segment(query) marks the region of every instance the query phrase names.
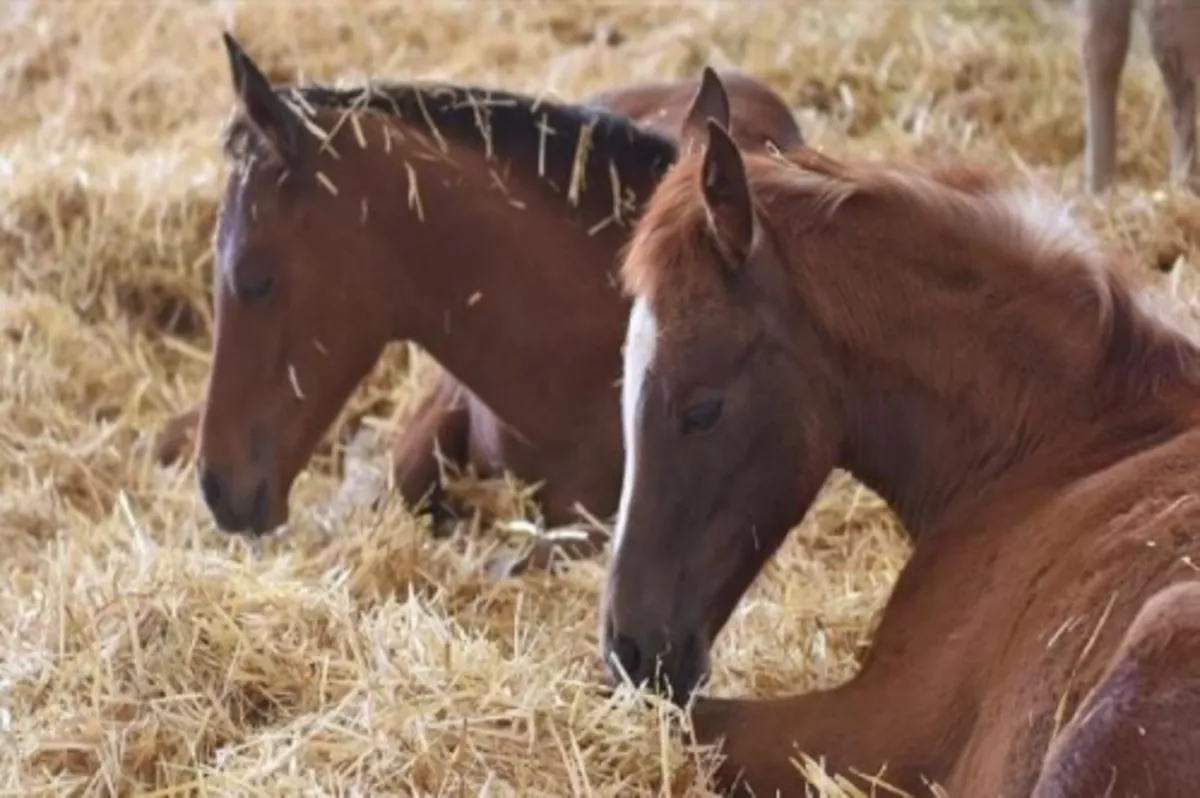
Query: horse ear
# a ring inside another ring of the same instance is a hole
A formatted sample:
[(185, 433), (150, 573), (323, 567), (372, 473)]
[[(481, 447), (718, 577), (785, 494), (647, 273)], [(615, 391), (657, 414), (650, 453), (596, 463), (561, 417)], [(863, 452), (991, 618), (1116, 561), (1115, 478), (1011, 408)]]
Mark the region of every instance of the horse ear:
[(730, 129), (730, 109), (728, 97), (722, 82), (716, 72), (707, 65), (703, 71), (701, 82), (693, 98), (684, 122), (682, 136), (685, 150), (689, 150), (708, 138), (706, 125), (709, 119), (716, 121), (722, 128)]
[(246, 117), (283, 164), (287, 166), (293, 165), (300, 156), (300, 121), (272, 88), (269, 81), (236, 40), (227, 31), (222, 36), (227, 53), (234, 91)]
[(701, 175), (703, 195), (710, 227), (730, 266), (736, 268), (742, 265), (749, 256), (755, 235), (755, 216), (743, 158), (736, 145), (724, 128), (711, 119), (707, 122), (708, 144), (705, 150)]

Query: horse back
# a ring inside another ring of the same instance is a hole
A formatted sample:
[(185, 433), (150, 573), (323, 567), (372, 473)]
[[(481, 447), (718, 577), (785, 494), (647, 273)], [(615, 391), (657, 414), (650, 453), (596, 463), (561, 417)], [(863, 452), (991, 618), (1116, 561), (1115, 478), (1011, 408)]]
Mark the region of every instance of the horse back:
[(1194, 795), (1200, 784), (1200, 729), (1195, 720), (1200, 717), (1200, 579), (1174, 583), (1157, 591), (1142, 605), (1103, 674), (1052, 746), (1042, 772), (1032, 794), (1033, 798), (1082, 798), (1086, 796), (1137, 796), (1170, 798)]
[[(794, 115), (780, 95), (763, 82), (745, 73), (734, 70), (717, 70), (729, 99), (732, 134), (740, 146), (746, 149), (761, 150), (768, 140), (781, 150), (787, 150), (803, 144), (804, 139)], [(590, 104), (599, 105), (632, 118), (640, 125), (662, 135), (677, 139), (700, 83), (699, 77), (684, 80), (648, 82), (597, 93), (585, 99)]]

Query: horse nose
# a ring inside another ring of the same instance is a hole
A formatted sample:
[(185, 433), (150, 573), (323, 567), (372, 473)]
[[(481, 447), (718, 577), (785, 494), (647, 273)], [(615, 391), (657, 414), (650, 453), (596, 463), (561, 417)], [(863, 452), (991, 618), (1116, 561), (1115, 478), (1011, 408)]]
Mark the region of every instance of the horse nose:
[(607, 655), (610, 678), (615, 682), (623, 681), (623, 674), (636, 686), (644, 686), (680, 705), (684, 704), (706, 676), (708, 671), (707, 650), (697, 635), (688, 633), (675, 642), (660, 634), (636, 634), (613, 632), (608, 635)]
[(200, 482), (201, 490), (205, 502), (214, 513), (221, 504), (224, 493), (221, 480), (214, 471), (206, 467), (201, 472)]
[(238, 533), (250, 530), (257, 532), (265, 531), (269, 508), (267, 479), (261, 477), (256, 480), (250, 490), (240, 492), (235, 490), (228, 478), (207, 465), (202, 465), (199, 478), (201, 492), (218, 528), (227, 532)]
[(624, 672), (634, 684), (640, 683), (645, 675), (641, 672), (642, 658), (641, 649), (637, 642), (630, 636), (622, 634), (616, 634), (610, 640), (610, 661), (609, 666), (614, 679), (620, 678), (620, 671)]

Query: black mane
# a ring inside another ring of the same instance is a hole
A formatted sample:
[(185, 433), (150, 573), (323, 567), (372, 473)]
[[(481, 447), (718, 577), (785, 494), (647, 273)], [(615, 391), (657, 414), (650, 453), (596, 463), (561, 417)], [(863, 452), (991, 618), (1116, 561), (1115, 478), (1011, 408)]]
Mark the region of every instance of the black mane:
[[(611, 162), (619, 167), (629, 163), (639, 169), (653, 168), (656, 181), (678, 158), (678, 146), (671, 138), (639, 127), (628, 117), (591, 104), (557, 101), (499, 89), (431, 82), (395, 84), (381, 83), (366, 87), (338, 88), (316, 85), (280, 87), (275, 91), (294, 106), (339, 110), (367, 109), (401, 119), (432, 141), (442, 144), (468, 145), (506, 158), (541, 159), (546, 180), (563, 193), (576, 168), (580, 137), (589, 134), (589, 156), (585, 166), (585, 189), (611, 193), (608, 173)], [(544, 135), (544, 127), (554, 132)]]

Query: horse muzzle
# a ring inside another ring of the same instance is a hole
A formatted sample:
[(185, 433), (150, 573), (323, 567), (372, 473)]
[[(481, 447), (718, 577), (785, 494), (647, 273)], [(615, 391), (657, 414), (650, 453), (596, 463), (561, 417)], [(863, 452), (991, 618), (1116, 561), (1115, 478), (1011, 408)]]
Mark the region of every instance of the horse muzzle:
[(611, 681), (618, 684), (627, 678), (637, 687), (646, 687), (680, 706), (685, 705), (693, 694), (709, 676), (709, 645), (702, 635), (692, 632), (679, 635), (669, 635), (644, 629), (623, 629), (610, 621), (602, 642), (602, 651)]
[(199, 470), (199, 485), (201, 493), (217, 527), (227, 533), (259, 536), (271, 531), (284, 522), (287, 518), (278, 518), (273, 506), (273, 494), (270, 480), (267, 476), (253, 474), (243, 478), (236, 478), (201, 463)]

